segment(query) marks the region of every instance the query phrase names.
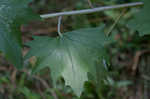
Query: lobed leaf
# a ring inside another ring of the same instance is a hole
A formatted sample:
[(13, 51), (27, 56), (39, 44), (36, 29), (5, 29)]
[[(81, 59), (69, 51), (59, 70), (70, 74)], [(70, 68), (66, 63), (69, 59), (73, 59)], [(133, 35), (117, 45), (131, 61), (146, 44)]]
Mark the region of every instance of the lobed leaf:
[(28, 0), (0, 0), (0, 51), (2, 51), (5, 55), (8, 60), (15, 66), (18, 68), (21, 68), (22, 64), (22, 59), (21, 44), (21, 40), (20, 25), (28, 22), (34, 19), (40, 19), (40, 17), (32, 12), (32, 11), (28, 6), (28, 5), (30, 1)]
[(150, 0), (141, 0), (144, 2), (144, 6), (139, 12), (135, 14), (135, 18), (128, 22), (130, 23), (128, 24), (129, 26), (130, 27), (135, 30), (138, 30), (141, 36), (142, 36), (146, 34), (150, 34), (150, 15), (149, 11), (150, 7)]
[(94, 68), (95, 69), (94, 65), (96, 60), (101, 53), (102, 47), (110, 38), (106, 37), (104, 33), (103, 32), (103, 27), (99, 28), (93, 28), (83, 29), (66, 33), (63, 34), (63, 37), (54, 38), (46, 37), (34, 37), (34, 40), (28, 43), (27, 45), (31, 47), (31, 49), (26, 56), (26, 59), (32, 56), (35, 56), (40, 59), (40, 60), (37, 65), (37, 71), (42, 69), (48, 66), (51, 70), (51, 75), (54, 81), (56, 81), (58, 77), (63, 76), (66, 82), (66, 85), (70, 85), (78, 96), (80, 95), (83, 89), (83, 86), (84, 82), (88, 80), (87, 73), (89, 72), (93, 72)]

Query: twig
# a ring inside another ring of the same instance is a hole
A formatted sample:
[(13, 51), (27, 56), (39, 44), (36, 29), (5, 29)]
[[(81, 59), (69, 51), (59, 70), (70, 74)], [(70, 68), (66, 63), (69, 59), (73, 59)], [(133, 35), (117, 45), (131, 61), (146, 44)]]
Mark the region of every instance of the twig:
[(45, 80), (44, 80), (38, 76), (34, 75), (32, 75), (27, 71), (25, 70), (21, 71), (27, 74), (27, 75), (33, 78), (35, 78), (35, 79), (40, 81), (41, 83), (45, 88), (45, 89), (49, 89), (50, 92), (54, 98), (54, 99), (58, 99), (58, 98), (55, 92), (52, 90), (51, 89)]
[(8, 69), (4, 66), (0, 66), (0, 71), (7, 71)]
[[(44, 89), (49, 89), (50, 92), (54, 98), (54, 99), (58, 99), (58, 98), (55, 92), (52, 90), (51, 89), (45, 80), (44, 80), (38, 76), (34, 75), (31, 75), (29, 71), (28, 73), (28, 71), (24, 69), (20, 71), (16, 71), (18, 70), (16, 68), (11, 78), (14, 79), (14, 75), (15, 77), (17, 72), (22, 72), (29, 76), (30, 77), (31, 77), (41, 82), (41, 84), (46, 88)], [(9, 70), (5, 67), (1, 68), (0, 67), (0, 71), (4, 71)], [(10, 69), (10, 71), (11, 71), (11, 70)]]
[(11, 75), (11, 81), (15, 88), (16, 88), (16, 82), (15, 84), (16, 81), (17, 69), (15, 68), (14, 67)]
[(107, 34), (107, 36), (110, 36), (112, 31), (113, 31), (114, 28), (117, 24), (121, 18), (124, 14), (126, 10), (124, 9), (122, 12), (117, 18), (111, 27), (108, 31)]
[(141, 56), (146, 53), (150, 53), (150, 50), (145, 50), (141, 51), (137, 51), (134, 57), (134, 61), (133, 59), (134, 62), (132, 68), (132, 74), (135, 75), (135, 71), (137, 70), (138, 64)]
[(34, 78), (40, 81), (43, 85), (44, 87), (45, 85), (45, 88), (49, 89), (50, 93), (51, 91), (51, 93), (54, 98), (54, 99), (58, 99), (56, 93), (52, 90), (50, 90), (51, 88), (49, 86), (46, 81), (41, 78), (37, 76), (33, 76)]
[(75, 15), (80, 14), (89, 14), (90, 13), (103, 11), (113, 9), (124, 8), (138, 6), (145, 4), (142, 2), (133, 2), (135, 3), (130, 3), (117, 5), (109, 6), (100, 7), (89, 9), (79, 10), (64, 12), (63, 12), (48, 14), (40, 15), (41, 17), (45, 19), (48, 18), (59, 16)]
[(150, 77), (146, 75), (141, 75), (142, 78), (148, 81), (150, 81)]
[(41, 89), (38, 84), (37, 82), (35, 85), (37, 89), (37, 90), (41, 96), (42, 98), (40, 99), (46, 99), (44, 94), (42, 93)]
[(87, 0), (90, 7), (93, 8), (94, 8), (92, 4), (91, 0)]

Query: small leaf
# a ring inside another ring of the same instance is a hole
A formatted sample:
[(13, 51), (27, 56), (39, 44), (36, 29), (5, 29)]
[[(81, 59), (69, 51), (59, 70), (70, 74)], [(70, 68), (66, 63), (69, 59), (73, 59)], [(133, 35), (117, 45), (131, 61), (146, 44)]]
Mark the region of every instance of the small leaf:
[(40, 17), (32, 12), (30, 8), (28, 6), (29, 0), (0, 0), (0, 51), (2, 51), (5, 55), (8, 60), (15, 66), (18, 68), (21, 68), (22, 64), (22, 60), (21, 43), (21, 33), (19, 29), (20, 29), (20, 25), (28, 22), (34, 19), (40, 19)]
[(103, 27), (99, 28), (93, 28), (83, 29), (66, 33), (63, 34), (63, 37), (54, 38), (46, 37), (34, 37), (35, 40), (32, 41), (27, 44), (28, 45), (32, 48), (31, 49), (28, 54), (27, 53), (26, 59), (32, 56), (35, 56), (39, 58), (40, 60), (39, 64), (38, 62), (37, 70), (43, 69), (45, 67), (49, 67), (51, 70), (51, 74), (54, 81), (56, 81), (58, 77), (63, 76), (66, 82), (66, 85), (70, 85), (73, 89), (75, 93), (79, 96), (81, 93), (83, 89), (83, 86), (84, 82), (88, 80), (87, 74), (88, 72), (92, 72), (94, 67), (94, 60), (97, 59), (97, 55), (98, 57), (102, 48), (102, 46), (111, 38), (107, 38), (103, 32)]
[(109, 61), (108, 58), (108, 54), (106, 50), (106, 48), (102, 48), (104, 49), (100, 50), (101, 54), (100, 52), (101, 56), (100, 54), (99, 57), (97, 61), (96, 60), (94, 67), (95, 65), (95, 67), (92, 73), (89, 73), (88, 76), (89, 80), (93, 82), (91, 83), (94, 83), (94, 85), (99, 86), (101, 86), (104, 79), (109, 75), (108, 70), (107, 62)]
[(33, 92), (29, 89), (26, 87), (22, 87), (24, 88), (20, 88), (19, 90), (26, 98), (27, 99), (41, 99), (40, 95)]
[(129, 21), (129, 25), (128, 23), (129, 27), (130, 27), (135, 30), (138, 30), (141, 36), (142, 36), (146, 34), (150, 34), (150, 15), (149, 11), (150, 7), (150, 0), (141, 0), (144, 2), (144, 6), (139, 12), (135, 14), (135, 18), (133, 20)]

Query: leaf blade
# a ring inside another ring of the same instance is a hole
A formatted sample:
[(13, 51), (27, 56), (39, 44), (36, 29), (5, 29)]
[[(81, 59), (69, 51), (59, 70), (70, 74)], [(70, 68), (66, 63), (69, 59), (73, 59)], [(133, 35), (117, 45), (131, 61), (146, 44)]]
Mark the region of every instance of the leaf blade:
[[(51, 70), (51, 74), (54, 81), (55, 78), (55, 81), (58, 77), (63, 76), (66, 82), (66, 85), (70, 85), (73, 89), (75, 93), (76, 93), (79, 97), (83, 89), (83, 86), (84, 82), (88, 80), (87, 73), (92, 71), (92, 70), (94, 67), (94, 60), (96, 59), (100, 49), (101, 49), (105, 42), (110, 40), (110, 38), (107, 38), (103, 32), (103, 27), (99, 28), (82, 29), (77, 31), (67, 32), (69, 33), (64, 33), (63, 37), (58, 38), (38, 37), (34, 38), (36, 39), (32, 41), (27, 44), (27, 45), (31, 47), (31, 49), (27, 55), (27, 57), (35, 56), (41, 59), (41, 62), (39, 62), (38, 67), (36, 67), (41, 69), (47, 67), (49, 67)], [(40, 44), (39, 46), (39, 42), (45, 42), (44, 44)], [(40, 47), (45, 47), (43, 48)]]
[(135, 30), (138, 30), (141, 36), (148, 34), (150, 34), (150, 28), (149, 30), (150, 26), (150, 16), (149, 18), (150, 14), (149, 12), (150, 6), (150, 1), (148, 0), (141, 0), (144, 2), (144, 6), (140, 11), (135, 14), (135, 18), (130, 21), (129, 20), (128, 26)]
[(0, 50), (4, 53), (6, 57), (12, 64), (18, 68), (21, 68), (22, 66), (22, 54), (21, 47), (22, 49), (21, 38), (21, 33), (19, 29), (20, 29), (20, 25), (28, 22), (34, 19), (40, 19), (40, 16), (37, 15), (33, 13), (32, 12), (30, 8), (28, 6), (29, 1), (27, 0), (22, 0), (21, 2), (18, 0), (1, 0), (0, 3), (0, 24)]

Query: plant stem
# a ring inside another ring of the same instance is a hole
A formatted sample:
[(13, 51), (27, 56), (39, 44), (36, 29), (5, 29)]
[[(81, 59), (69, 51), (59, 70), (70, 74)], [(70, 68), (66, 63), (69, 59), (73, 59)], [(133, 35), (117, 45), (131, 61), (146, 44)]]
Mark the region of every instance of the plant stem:
[(91, 8), (94, 8), (92, 4), (91, 0), (88, 0), (88, 3)]
[(114, 28), (117, 24), (121, 18), (124, 14), (126, 10), (125, 8), (117, 18), (111, 27), (106, 34), (108, 35), (106, 36), (110, 36), (112, 31), (113, 31)]
[(87, 14), (97, 12), (108, 10), (121, 8), (125, 8), (130, 7), (139, 6), (145, 4), (142, 2), (133, 2), (135, 3), (130, 3), (117, 5), (107, 6), (94, 8), (90, 9), (79, 10), (71, 11), (63, 12), (48, 14), (40, 15), (42, 18), (47, 19), (45, 18), (50, 18), (60, 16), (76, 15), (79, 14)]

